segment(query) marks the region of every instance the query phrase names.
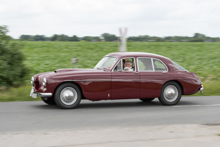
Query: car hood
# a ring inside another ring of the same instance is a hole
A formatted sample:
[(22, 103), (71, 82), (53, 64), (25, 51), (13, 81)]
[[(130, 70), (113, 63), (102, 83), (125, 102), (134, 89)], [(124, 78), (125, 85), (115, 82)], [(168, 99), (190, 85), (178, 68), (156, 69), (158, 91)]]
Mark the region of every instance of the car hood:
[(56, 80), (57, 79), (63, 78), (64, 79), (68, 79), (68, 77), (72, 77), (75, 76), (75, 77), (79, 76), (88, 75), (95, 74), (103, 72), (105, 72), (104, 70), (90, 69), (59, 69), (52, 72), (48, 72), (37, 74), (34, 76), (34, 81), (37, 81), (42, 82), (43, 80), (43, 78), (52, 79)]

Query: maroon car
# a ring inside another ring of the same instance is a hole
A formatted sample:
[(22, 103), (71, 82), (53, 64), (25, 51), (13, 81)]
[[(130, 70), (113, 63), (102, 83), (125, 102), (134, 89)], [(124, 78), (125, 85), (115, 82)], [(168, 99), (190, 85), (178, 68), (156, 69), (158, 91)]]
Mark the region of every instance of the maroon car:
[(159, 98), (160, 102), (165, 105), (176, 105), (180, 100), (182, 95), (190, 95), (199, 91), (203, 92), (203, 86), (197, 75), (188, 71), (170, 59), (156, 54), (136, 52), (127, 52), (123, 53), (111, 53), (107, 55), (101, 60), (98, 63), (93, 69), (60, 69), (53, 72), (41, 73), (32, 77), (31, 82), (33, 86), (30, 94), (32, 98), (37, 98), (37, 96), (41, 97), (44, 102), (50, 105), (55, 104), (61, 108), (75, 108), (80, 103), (81, 99), (87, 99), (92, 101), (122, 99), (139, 99), (144, 102), (149, 102), (156, 98)]

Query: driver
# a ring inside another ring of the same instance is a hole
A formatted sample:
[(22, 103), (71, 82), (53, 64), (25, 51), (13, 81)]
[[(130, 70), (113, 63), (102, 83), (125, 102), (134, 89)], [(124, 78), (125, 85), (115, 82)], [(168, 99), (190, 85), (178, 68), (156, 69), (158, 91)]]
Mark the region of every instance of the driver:
[(127, 71), (133, 71), (132, 64), (132, 62), (130, 61), (126, 61), (125, 64), (124, 70)]

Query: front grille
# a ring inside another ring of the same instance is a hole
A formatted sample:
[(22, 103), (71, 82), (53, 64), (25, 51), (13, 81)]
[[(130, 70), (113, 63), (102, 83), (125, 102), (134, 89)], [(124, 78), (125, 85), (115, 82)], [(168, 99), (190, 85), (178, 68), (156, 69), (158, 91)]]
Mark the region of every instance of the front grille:
[(39, 81), (35, 81), (34, 83), (34, 87), (37, 91), (39, 88)]

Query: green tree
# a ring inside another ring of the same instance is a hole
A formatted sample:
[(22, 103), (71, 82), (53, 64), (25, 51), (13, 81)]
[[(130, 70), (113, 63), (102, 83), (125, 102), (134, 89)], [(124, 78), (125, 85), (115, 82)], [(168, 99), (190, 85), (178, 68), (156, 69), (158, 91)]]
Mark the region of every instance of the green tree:
[(20, 40), (34, 40), (34, 36), (28, 35), (21, 35), (20, 38)]
[(36, 35), (33, 37), (35, 41), (45, 41), (46, 37), (43, 35)]
[(60, 36), (56, 39), (59, 41), (69, 41), (69, 37), (66, 35), (63, 34), (59, 35)]
[(78, 37), (75, 35), (74, 36), (69, 38), (69, 41), (79, 41)]
[(194, 38), (198, 38), (205, 39), (207, 37), (203, 34), (197, 33), (195, 33), (193, 37)]
[(205, 40), (201, 38), (193, 38), (188, 41), (190, 42), (204, 42)]
[(8, 31), (6, 26), (0, 26), (0, 87), (11, 87), (11, 86), (15, 87), (20, 85), (24, 83), (25, 78), (27, 74), (27, 69), (24, 65), (23, 63), (24, 57), (20, 50), (22, 46), (16, 43), (12, 43), (10, 42), (10, 38), (7, 34)]
[(59, 36), (56, 34), (55, 34), (51, 37), (51, 41), (56, 41), (57, 40)]
[(101, 35), (105, 40), (106, 41), (117, 41), (118, 39), (119, 38), (115, 36), (115, 35), (107, 33), (105, 33)]

